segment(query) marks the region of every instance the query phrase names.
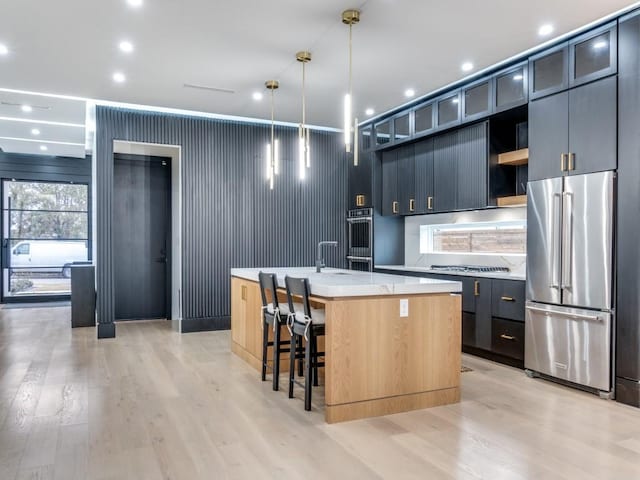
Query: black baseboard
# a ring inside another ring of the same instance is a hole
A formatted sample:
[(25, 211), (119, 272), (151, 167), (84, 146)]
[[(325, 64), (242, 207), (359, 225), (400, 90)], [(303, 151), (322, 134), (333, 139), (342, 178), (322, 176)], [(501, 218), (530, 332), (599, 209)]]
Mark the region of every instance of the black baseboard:
[(615, 397), (616, 401), (636, 407), (640, 407), (640, 383), (624, 378), (616, 377), (616, 384)]
[(524, 361), (506, 356), (482, 349), (474, 347), (463, 345), (462, 350), (465, 353), (473, 355), (487, 359), (492, 361), (510, 366), (521, 369), (524, 369)]
[(182, 320), (181, 329), (181, 333), (188, 333), (208, 331), (227, 330), (231, 328), (231, 316), (224, 316), (222, 317), (196, 318), (187, 318)]
[(97, 323), (97, 339), (116, 338), (116, 328), (115, 323)]

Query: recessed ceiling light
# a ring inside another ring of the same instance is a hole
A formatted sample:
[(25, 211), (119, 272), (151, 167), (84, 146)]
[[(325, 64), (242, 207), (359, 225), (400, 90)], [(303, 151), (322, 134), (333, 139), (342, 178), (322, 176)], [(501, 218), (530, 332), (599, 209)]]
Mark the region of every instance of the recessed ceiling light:
[(143, 0), (127, 0), (127, 3), (131, 6), (137, 8), (142, 6), (143, 4)]
[(553, 32), (554, 28), (551, 24), (544, 24), (539, 28), (538, 33), (541, 36), (546, 36), (550, 35)]
[(120, 72), (115, 72), (112, 77), (115, 82), (118, 83), (124, 83), (126, 80), (126, 78), (124, 74)]
[(593, 48), (596, 49), (601, 49), (607, 47), (608, 43), (606, 41), (602, 40), (601, 40), (594, 43)]
[(410, 89), (405, 90), (404, 94), (406, 98), (407, 97), (413, 97), (415, 94), (415, 90), (410, 88)]
[(375, 112), (376, 111), (372, 108), (368, 108), (365, 110), (365, 114), (368, 116), (372, 116)]
[(513, 80), (518, 81), (524, 80), (523, 79), (523, 75), (521, 74), (517, 74), (513, 76)]
[(28, 113), (32, 112), (33, 108), (29, 105), (22, 105), (21, 108), (22, 111), (26, 113)]
[(31, 134), (35, 136), (41, 135), (39, 134), (41, 133), (39, 129), (35, 128), (34, 127), (31, 131)]
[(469, 62), (466, 62), (461, 65), (461, 68), (463, 72), (467, 72), (471, 71), (474, 67), (473, 63)]
[(9, 51), (8, 47), (4, 44), (1, 44), (0, 42), (0, 55), (6, 55), (10, 52)]
[(48, 149), (49, 148), (45, 145), (40, 145), (40, 150), (43, 151), (47, 151)]
[(258, 101), (262, 100), (263, 99), (263, 95), (262, 92), (255, 91), (252, 95), (253, 100)]
[(127, 53), (131, 53), (134, 49), (133, 45), (131, 42), (127, 41), (121, 41), (119, 44), (119, 48), (122, 52)]

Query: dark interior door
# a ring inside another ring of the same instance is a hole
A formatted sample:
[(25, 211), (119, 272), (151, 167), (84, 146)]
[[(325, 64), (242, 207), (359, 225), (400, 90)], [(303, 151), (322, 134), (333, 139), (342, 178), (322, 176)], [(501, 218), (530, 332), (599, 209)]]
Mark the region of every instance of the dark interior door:
[(170, 241), (170, 159), (155, 157), (129, 156), (116, 156), (114, 160), (114, 228), (113, 235), (114, 243), (113, 258), (115, 274), (115, 320), (165, 318), (169, 309), (169, 260), (168, 256)]

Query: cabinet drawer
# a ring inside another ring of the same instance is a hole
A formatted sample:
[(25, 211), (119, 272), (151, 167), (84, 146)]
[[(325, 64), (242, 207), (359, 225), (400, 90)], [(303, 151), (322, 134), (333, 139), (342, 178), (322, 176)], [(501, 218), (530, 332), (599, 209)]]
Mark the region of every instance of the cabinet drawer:
[(520, 360), (524, 360), (524, 323), (496, 318), (492, 318), (492, 351), (499, 354)]
[(524, 321), (525, 307), (525, 282), (521, 281), (499, 280), (494, 279), (492, 287), (492, 316), (519, 321)]

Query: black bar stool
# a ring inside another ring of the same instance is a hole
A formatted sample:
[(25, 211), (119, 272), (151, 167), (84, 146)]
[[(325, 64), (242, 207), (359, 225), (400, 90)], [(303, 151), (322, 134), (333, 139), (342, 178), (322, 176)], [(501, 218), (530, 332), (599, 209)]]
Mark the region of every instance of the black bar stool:
[[(273, 376), (273, 391), (279, 390), (280, 354), (289, 351), (290, 342), (287, 340), (281, 340), (281, 329), (285, 325), (290, 311), (287, 304), (280, 305), (278, 301), (277, 292), (277, 278), (275, 274), (269, 273), (259, 272), (259, 282), (262, 300), (262, 325), (263, 331), (262, 354), (262, 381), (266, 380), (267, 369), (271, 369)], [(272, 366), (269, 365), (268, 357), (268, 347), (272, 347), (273, 351)], [(273, 341), (269, 341), (269, 329), (274, 330)], [(297, 349), (302, 356), (302, 342), (300, 341)], [(301, 367), (300, 369), (300, 375), (302, 375)]]
[[(312, 386), (318, 386), (318, 367), (324, 367), (324, 362), (319, 361), (320, 357), (324, 358), (325, 352), (318, 352), (317, 337), (325, 335), (325, 313), (323, 309), (312, 309), (310, 305), (308, 280), (304, 278), (296, 278), (285, 276), (285, 282), (289, 307), (289, 316), (287, 322), (291, 336), (290, 351), (289, 398), (293, 398), (293, 392), (295, 380), (294, 365), (296, 359), (304, 359), (304, 370), (305, 410), (310, 411), (311, 407)], [(304, 338), (306, 342), (304, 353), (297, 351), (295, 347)], [(301, 304), (294, 302), (294, 297), (301, 297)]]

